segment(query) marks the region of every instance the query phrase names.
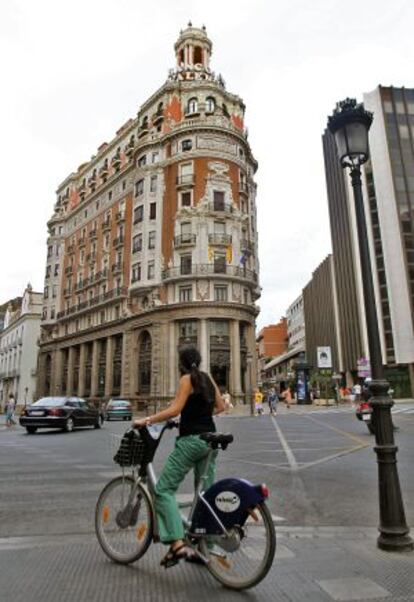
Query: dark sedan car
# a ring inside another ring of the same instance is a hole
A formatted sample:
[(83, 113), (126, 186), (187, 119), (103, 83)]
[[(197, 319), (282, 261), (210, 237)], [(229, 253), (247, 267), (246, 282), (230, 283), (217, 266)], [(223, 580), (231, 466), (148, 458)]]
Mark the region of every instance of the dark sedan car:
[(132, 406), (130, 402), (126, 400), (118, 399), (112, 399), (106, 404), (105, 414), (106, 420), (117, 419), (128, 420), (132, 420)]
[(83, 399), (78, 397), (45, 397), (40, 399), (23, 410), (19, 420), (21, 426), (25, 427), (29, 434), (35, 433), (40, 428), (59, 428), (67, 432), (71, 432), (75, 427), (92, 426), (96, 428), (100, 428), (103, 422), (103, 417), (98, 409)]

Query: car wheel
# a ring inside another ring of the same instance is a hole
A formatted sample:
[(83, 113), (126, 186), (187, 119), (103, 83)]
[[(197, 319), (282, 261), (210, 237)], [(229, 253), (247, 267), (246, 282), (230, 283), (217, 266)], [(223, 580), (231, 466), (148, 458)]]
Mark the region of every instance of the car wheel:
[(73, 418), (69, 417), (66, 421), (66, 424), (64, 428), (65, 432), (72, 432), (74, 429), (74, 422)]
[(33, 434), (37, 431), (37, 427), (32, 427), (34, 426), (30, 427), (31, 426), (27, 427), (26, 426), (26, 430), (28, 434)]

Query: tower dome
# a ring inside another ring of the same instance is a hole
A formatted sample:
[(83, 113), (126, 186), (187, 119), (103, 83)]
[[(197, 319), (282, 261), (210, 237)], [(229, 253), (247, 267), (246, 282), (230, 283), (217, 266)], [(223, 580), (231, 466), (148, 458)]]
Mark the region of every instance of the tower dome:
[(204, 25), (200, 28), (193, 27), (190, 20), (186, 29), (181, 31), (178, 39), (174, 46), (176, 57), (177, 68), (194, 70), (195, 69), (208, 71), (210, 67), (210, 59), (212, 52), (212, 43), (208, 36)]

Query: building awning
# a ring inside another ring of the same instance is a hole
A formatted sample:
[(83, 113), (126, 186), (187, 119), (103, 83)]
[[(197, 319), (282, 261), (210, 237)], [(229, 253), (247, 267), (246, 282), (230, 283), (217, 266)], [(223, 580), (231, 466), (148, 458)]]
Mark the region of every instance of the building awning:
[(304, 347), (297, 347), (281, 355), (274, 358), (264, 366), (264, 371), (268, 371), (267, 370), (277, 366), (294, 357), (305, 351)]

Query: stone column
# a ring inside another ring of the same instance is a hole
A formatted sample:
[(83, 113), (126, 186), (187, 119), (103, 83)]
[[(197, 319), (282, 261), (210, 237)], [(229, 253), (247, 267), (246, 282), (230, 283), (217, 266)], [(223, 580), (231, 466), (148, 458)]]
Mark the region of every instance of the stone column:
[(127, 331), (123, 333), (122, 356), (122, 367), (121, 390), (121, 396), (126, 397), (130, 397), (135, 395), (136, 393), (134, 390), (134, 380), (131, 376), (131, 372), (135, 367), (131, 364), (132, 344), (133, 331)]
[(169, 338), (168, 336), (169, 343), (168, 358), (169, 374), (169, 378), (168, 393), (171, 397), (175, 395), (176, 384), (177, 355), (177, 351), (175, 322), (171, 321), (168, 326), (169, 328)]
[(79, 374), (78, 395), (82, 398), (85, 394), (85, 387), (86, 365), (86, 353), (87, 347), (85, 343), (80, 344), (79, 359)]
[(114, 346), (114, 338), (110, 336), (107, 339), (106, 356), (105, 379), (105, 397), (109, 397), (112, 395), (113, 381), (113, 368)]
[(68, 351), (68, 372), (67, 379), (66, 396), (70, 396), (74, 394), (74, 353), (75, 352), (74, 347), (70, 347)]
[(54, 354), (52, 365), (52, 394), (59, 396), (65, 393), (62, 390), (63, 360), (63, 353), (61, 349), (57, 349)]
[(232, 388), (232, 394), (236, 403), (240, 402), (242, 398), (241, 381), (241, 369), (240, 346), (240, 335), (239, 320), (232, 320), (230, 323), (230, 336), (231, 358), (231, 378), (230, 380)]
[(205, 372), (209, 373), (210, 369), (209, 343), (208, 334), (208, 324), (207, 319), (203, 318), (200, 321), (200, 342), (199, 346), (201, 357), (201, 370)]
[(98, 366), (99, 340), (95, 339), (93, 342), (92, 353), (92, 359), (91, 382), (91, 388), (90, 397), (96, 397), (98, 392)]

